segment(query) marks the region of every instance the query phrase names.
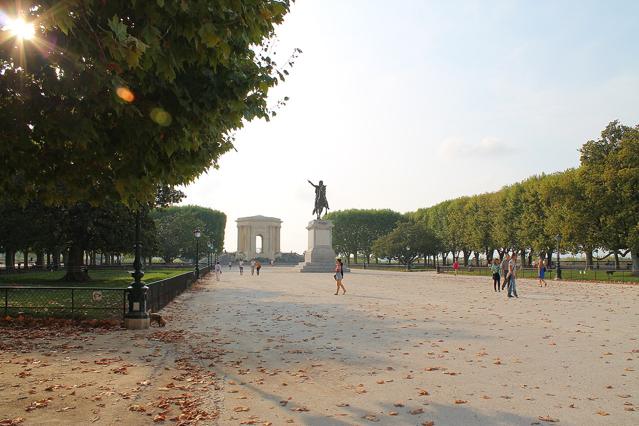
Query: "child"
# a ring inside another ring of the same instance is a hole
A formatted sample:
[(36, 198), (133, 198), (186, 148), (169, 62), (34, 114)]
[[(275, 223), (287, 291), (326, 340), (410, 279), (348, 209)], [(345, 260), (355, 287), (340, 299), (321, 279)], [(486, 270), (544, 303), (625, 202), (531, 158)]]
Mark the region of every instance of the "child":
[(538, 264), (538, 275), (539, 287), (542, 287), (542, 282), (544, 287), (548, 285), (547, 284), (544, 278), (545, 278), (546, 266), (545, 260), (544, 260), (540, 258)]

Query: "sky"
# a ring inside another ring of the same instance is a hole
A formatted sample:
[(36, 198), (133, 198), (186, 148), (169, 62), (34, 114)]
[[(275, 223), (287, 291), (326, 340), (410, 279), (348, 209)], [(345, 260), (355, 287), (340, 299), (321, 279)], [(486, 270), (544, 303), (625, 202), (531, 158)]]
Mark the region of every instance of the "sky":
[(616, 119), (627, 125), (639, 125), (639, 1), (456, 1), (296, 0), (286, 20), (278, 29), (277, 53), (281, 63), (297, 48), (303, 50), (287, 79), (269, 95), (272, 106), (287, 95), (290, 99), (271, 122), (253, 121), (236, 133), (236, 149), (221, 157), (218, 169), (211, 169), (183, 191), (188, 195), (182, 204), (195, 204), (223, 211), (227, 216), (225, 249), (237, 250), (237, 217), (262, 215), (282, 218), (281, 250), (302, 253), (307, 247), (307, 223), (313, 219), (314, 190), (307, 181), (324, 181), (331, 210), (354, 208), (389, 208), (403, 213), (461, 196), (493, 191), (532, 175), (559, 171), (579, 165), (579, 147), (588, 140), (596, 138), (609, 122)]

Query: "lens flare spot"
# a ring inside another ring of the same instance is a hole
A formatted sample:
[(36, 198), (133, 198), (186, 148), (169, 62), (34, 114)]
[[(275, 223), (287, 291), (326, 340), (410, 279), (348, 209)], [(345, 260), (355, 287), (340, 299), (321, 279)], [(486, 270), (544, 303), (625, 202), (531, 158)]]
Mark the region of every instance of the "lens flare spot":
[(162, 108), (156, 107), (151, 110), (150, 114), (150, 118), (155, 122), (161, 126), (167, 126), (171, 124), (172, 118), (171, 114)]
[(14, 19), (8, 19), (7, 23), (3, 29), (10, 31), (13, 36), (18, 38), (22, 40), (32, 40), (35, 36), (35, 28), (33, 24), (25, 21), (21, 18)]
[(119, 87), (116, 89), (116, 93), (119, 98), (128, 103), (134, 102), (135, 96), (131, 90), (125, 87)]

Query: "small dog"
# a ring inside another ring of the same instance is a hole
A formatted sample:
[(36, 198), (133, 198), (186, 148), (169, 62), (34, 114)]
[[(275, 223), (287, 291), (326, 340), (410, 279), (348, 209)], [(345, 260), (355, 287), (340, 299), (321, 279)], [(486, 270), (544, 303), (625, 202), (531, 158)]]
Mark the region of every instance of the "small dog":
[(155, 321), (157, 323), (159, 327), (164, 327), (166, 326), (166, 322), (163, 318), (161, 314), (157, 313), (150, 313), (150, 322), (151, 326)]

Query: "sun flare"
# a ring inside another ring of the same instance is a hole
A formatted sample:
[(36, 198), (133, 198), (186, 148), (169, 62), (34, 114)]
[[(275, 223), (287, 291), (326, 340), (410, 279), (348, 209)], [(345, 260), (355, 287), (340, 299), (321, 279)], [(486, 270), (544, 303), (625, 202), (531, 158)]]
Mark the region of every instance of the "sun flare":
[(23, 40), (32, 40), (35, 36), (35, 28), (33, 24), (25, 21), (19, 17), (8, 22), (5, 29), (9, 31), (16, 37)]

